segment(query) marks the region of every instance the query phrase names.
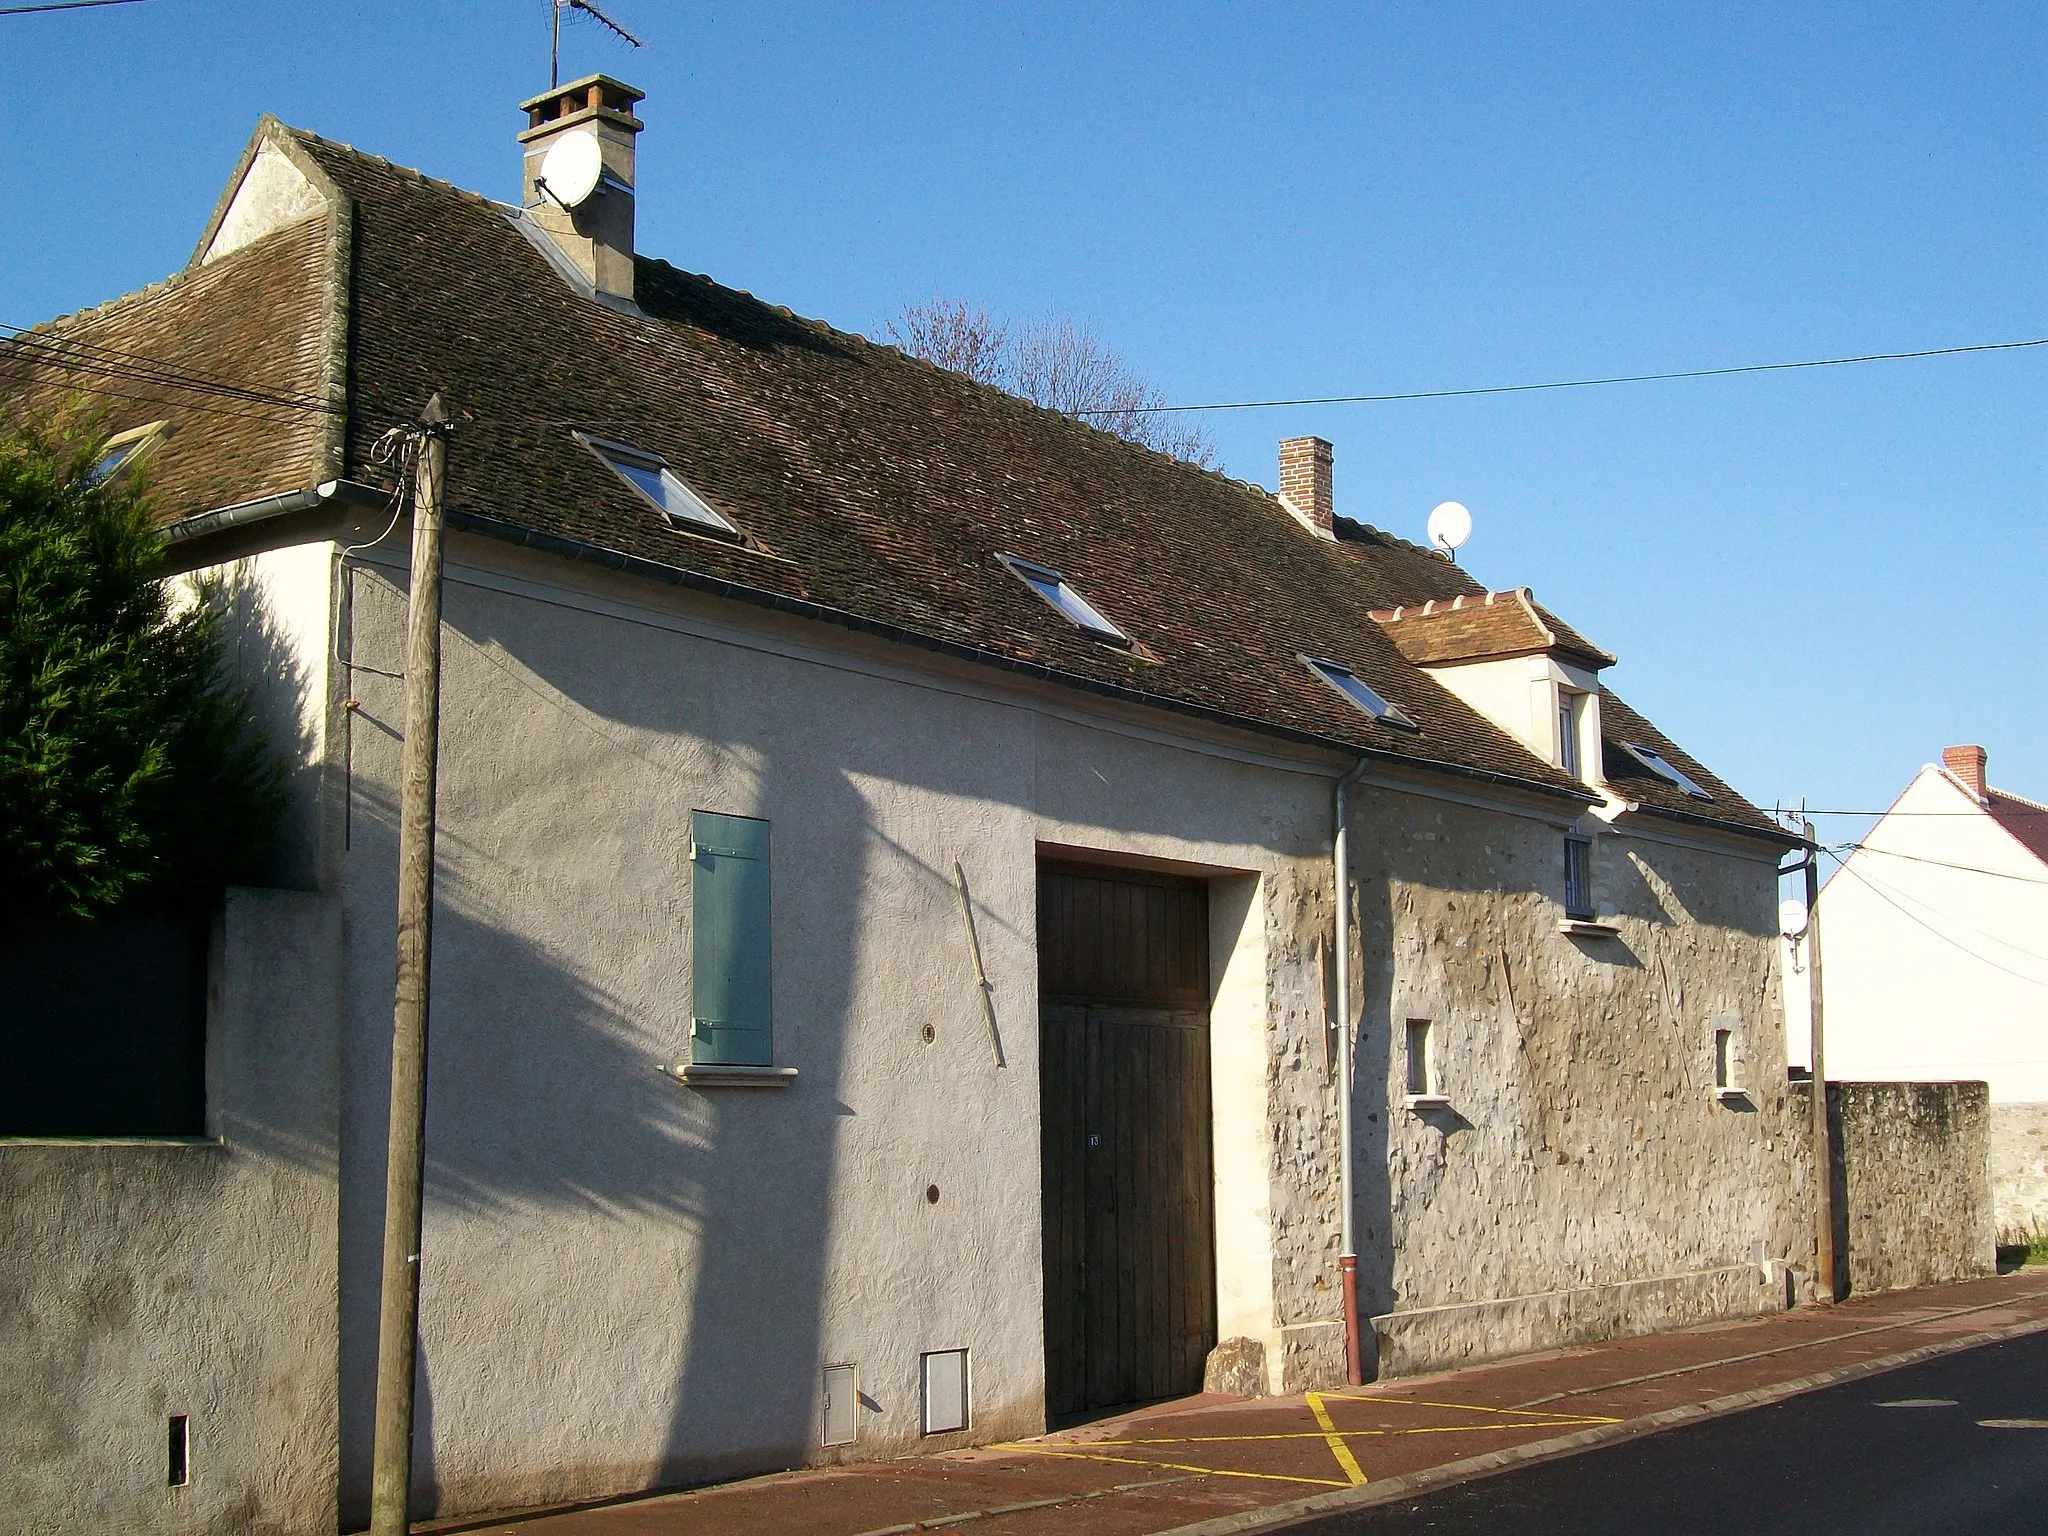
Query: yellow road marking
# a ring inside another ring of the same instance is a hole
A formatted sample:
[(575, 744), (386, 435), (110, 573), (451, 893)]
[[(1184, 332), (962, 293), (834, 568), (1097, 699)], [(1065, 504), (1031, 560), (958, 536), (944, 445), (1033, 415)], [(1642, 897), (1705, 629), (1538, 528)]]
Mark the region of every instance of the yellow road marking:
[(1571, 1427), (1603, 1422), (1576, 1416), (1561, 1416), (1556, 1418), (1491, 1423), (1415, 1426), (1403, 1428), (1362, 1428), (1237, 1435), (1115, 1438), (1074, 1443), (1087, 1445), (1133, 1447), (1153, 1445), (1254, 1443), (1304, 1439), (1327, 1441), (1332, 1432), (1342, 1438), (1366, 1438), (1435, 1433), (1464, 1433), (1550, 1427)]
[(1309, 1392), (1304, 1399), (1314, 1415), (1334, 1458), (1347, 1477), (1351, 1486), (1364, 1485), (1367, 1479), (1343, 1437), (1336, 1429), (1324, 1405), (1322, 1393)]
[(1348, 1485), (1335, 1480), (1284, 1474), (1259, 1473), (1234, 1469), (1206, 1467), (1141, 1458), (1106, 1456), (1077, 1451), (1060, 1451), (1030, 1446), (1010, 1444), (991, 1448), (1001, 1450), (1016, 1451), (1065, 1459), (1081, 1459), (1113, 1464), (1140, 1466), (1206, 1475), (1299, 1483), (1315, 1486), (1341, 1488)]
[(1443, 1408), (1465, 1411), (1555, 1419), (1568, 1417), (1587, 1424), (1608, 1424), (1621, 1422), (1617, 1417), (1564, 1415), (1552, 1410), (1535, 1410), (1485, 1405), (1478, 1405), (1334, 1392), (1320, 1395), (1341, 1397), (1345, 1400)]

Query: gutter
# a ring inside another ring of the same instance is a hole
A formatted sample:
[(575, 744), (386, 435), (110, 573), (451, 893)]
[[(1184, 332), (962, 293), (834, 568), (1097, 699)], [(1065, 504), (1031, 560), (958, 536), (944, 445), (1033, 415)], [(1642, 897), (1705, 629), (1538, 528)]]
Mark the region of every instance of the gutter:
[(327, 505), (389, 506), (391, 493), (361, 482), (340, 479), (324, 481), (312, 487), (242, 502), (197, 515), (166, 526), (160, 533), (164, 545), (171, 547), (229, 529), (243, 527)]
[(1348, 1385), (1357, 1386), (1364, 1382), (1356, 1281), (1353, 1154), (1353, 1083), (1354, 1031), (1350, 998), (1351, 910), (1349, 869), (1348, 790), (1366, 771), (1370, 761), (1362, 757), (1336, 783), (1333, 796), (1334, 833), (1332, 858), (1335, 887), (1336, 984), (1339, 1031), (1339, 1117), (1341, 1237), (1339, 1262)]

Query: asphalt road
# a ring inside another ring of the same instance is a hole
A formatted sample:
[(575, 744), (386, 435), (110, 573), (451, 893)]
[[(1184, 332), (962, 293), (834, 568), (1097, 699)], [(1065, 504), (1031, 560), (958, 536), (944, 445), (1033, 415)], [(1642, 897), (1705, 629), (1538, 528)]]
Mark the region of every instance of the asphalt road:
[(1561, 1536), (1565, 1533), (1711, 1533), (1715, 1536), (1971, 1532), (1975, 1536), (2048, 1531), (2048, 1332), (1976, 1349), (1711, 1421), (1457, 1486), (1416, 1500), (1332, 1516), (1291, 1529), (1327, 1536), (1404, 1536), (1408, 1533)]

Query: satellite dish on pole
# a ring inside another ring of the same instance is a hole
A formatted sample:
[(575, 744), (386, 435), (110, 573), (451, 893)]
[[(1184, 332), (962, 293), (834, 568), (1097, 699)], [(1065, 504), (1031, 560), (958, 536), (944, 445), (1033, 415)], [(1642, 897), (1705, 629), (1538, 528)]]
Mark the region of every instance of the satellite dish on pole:
[(566, 209), (576, 208), (588, 199), (598, 186), (603, 173), (602, 149), (594, 134), (579, 130), (564, 134), (549, 147), (543, 159), (537, 182), (553, 200)]
[(1427, 526), (1428, 536), (1432, 544), (1454, 560), (1455, 553), (1468, 539), (1472, 530), (1472, 519), (1469, 511), (1461, 502), (1445, 501), (1436, 506), (1429, 515)]
[(1796, 897), (1782, 900), (1779, 907), (1779, 922), (1781, 934), (1788, 939), (1797, 939), (1805, 934), (1808, 923), (1808, 909), (1804, 901)]

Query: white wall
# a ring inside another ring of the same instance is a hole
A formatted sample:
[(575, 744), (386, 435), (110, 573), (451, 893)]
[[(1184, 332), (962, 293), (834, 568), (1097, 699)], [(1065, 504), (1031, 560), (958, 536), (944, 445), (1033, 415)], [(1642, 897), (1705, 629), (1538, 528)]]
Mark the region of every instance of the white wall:
[[(1045, 845), (1147, 859), (1218, 875), (1224, 993), (1217, 1101), (1240, 1115), (1218, 1144), (1231, 1316), (1274, 1330), (1256, 1187), (1273, 1176), (1270, 1140), (1251, 1121), (1276, 1050), (1264, 965), (1313, 979), (1311, 911), (1289, 916), (1275, 945), (1272, 891), (1327, 878), (1329, 766), (1081, 717), (1066, 696), (990, 688), (984, 673), (909, 672), (900, 653), (790, 626), (702, 599), (587, 573), (599, 591), (571, 589), (559, 564), (457, 540), (448, 576), (422, 1318), (421, 1505), (447, 1512), (598, 1494), (800, 1462), (918, 1450), (919, 1351), (970, 1347), (975, 1421), (970, 1440), (1034, 1432), (1043, 1425), (1036, 990), (1036, 855)], [(393, 943), (393, 809), (403, 685), (359, 669), (349, 747), (349, 1024), (344, 1062), (342, 1336), (344, 1517), (360, 1507), (366, 1482)], [(772, 821), (776, 1056), (801, 1074), (787, 1092), (687, 1090), (654, 1070), (687, 1054), (690, 810), (759, 815)], [(355, 660), (397, 671), (404, 603), (397, 571), (358, 570), (348, 630)], [(850, 1453), (816, 1447), (819, 1366), (856, 1363), (867, 1405)], [(995, 1065), (957, 906), (953, 862), (968, 876), (1008, 1065)]]
[[(1987, 1079), (1994, 1104), (2048, 1101), (2048, 872), (1938, 767), (1928, 766), (1823, 889), (1820, 905), (1828, 1076), (1839, 1081)], [(1787, 991), (1800, 1027), (1792, 1032), (1793, 1060), (1811, 1062), (1803, 974), (1789, 975)]]

